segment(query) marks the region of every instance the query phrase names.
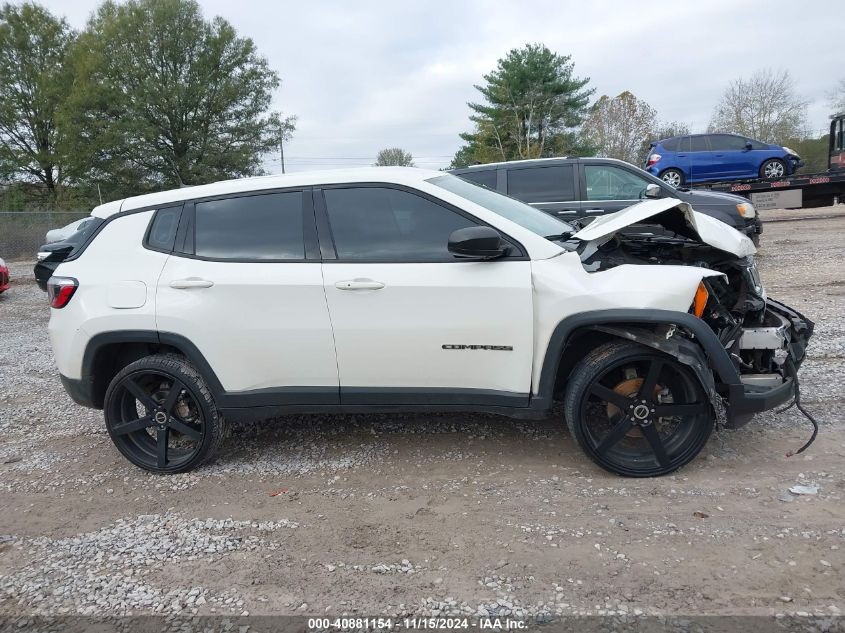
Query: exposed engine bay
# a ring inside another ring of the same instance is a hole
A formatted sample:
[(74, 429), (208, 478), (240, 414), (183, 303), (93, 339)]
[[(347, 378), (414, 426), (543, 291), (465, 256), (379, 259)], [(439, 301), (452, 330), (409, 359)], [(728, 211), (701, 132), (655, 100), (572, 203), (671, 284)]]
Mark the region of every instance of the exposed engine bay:
[[(751, 389), (778, 387), (788, 377), (793, 377), (804, 358), (806, 346), (814, 325), (798, 313), (767, 297), (757, 269), (754, 247), (746, 237), (714, 219), (695, 212), (679, 200), (675, 206), (643, 203), (609, 216), (605, 216), (587, 225), (574, 235), (580, 242), (569, 242), (578, 253), (586, 271), (596, 273), (626, 264), (680, 265), (702, 267), (725, 275), (709, 277), (701, 282), (705, 289), (696, 294), (696, 301), (702, 299), (699, 316), (714, 331), (739, 372), (743, 383)], [(632, 210), (629, 218), (622, 216)]]

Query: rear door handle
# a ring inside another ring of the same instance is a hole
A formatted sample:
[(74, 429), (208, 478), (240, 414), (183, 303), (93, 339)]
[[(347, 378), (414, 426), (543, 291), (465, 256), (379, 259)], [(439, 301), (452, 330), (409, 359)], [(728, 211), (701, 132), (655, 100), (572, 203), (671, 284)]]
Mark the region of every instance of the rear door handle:
[(569, 208), (565, 209), (561, 209), (554, 212), (558, 215), (572, 215), (577, 214), (577, 209), (574, 209)]
[(203, 279), (195, 277), (188, 277), (190, 278), (174, 280), (170, 282), (170, 287), (176, 289), (205, 288), (209, 288), (215, 285), (213, 281)]
[(385, 287), (384, 283), (369, 279), (355, 278), (357, 279), (339, 281), (335, 283), (335, 287), (341, 290), (377, 290)]
[(605, 209), (595, 208), (590, 208), (592, 209), (587, 209), (585, 210), (587, 214), (595, 215), (599, 214), (603, 214), (605, 213)]

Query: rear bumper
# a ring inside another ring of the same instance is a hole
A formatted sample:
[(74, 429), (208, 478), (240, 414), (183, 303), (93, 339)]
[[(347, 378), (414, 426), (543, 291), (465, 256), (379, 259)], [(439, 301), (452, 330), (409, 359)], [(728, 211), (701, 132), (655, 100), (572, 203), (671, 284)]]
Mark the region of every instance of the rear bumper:
[(65, 390), (74, 402), (80, 405), (90, 408), (99, 408), (94, 404), (93, 391), (93, 382), (82, 379), (73, 379), (60, 374), (60, 380)]
[(769, 388), (746, 384), (733, 384), (728, 387), (728, 412), (727, 427), (736, 428), (748, 422), (754, 414), (784, 405), (793, 398), (795, 391), (795, 376), (806, 355), (806, 349), (814, 329), (814, 323), (795, 310), (775, 300), (767, 299), (767, 311), (773, 313), (782, 323), (782, 350), (785, 355), (783, 376), (780, 384)]

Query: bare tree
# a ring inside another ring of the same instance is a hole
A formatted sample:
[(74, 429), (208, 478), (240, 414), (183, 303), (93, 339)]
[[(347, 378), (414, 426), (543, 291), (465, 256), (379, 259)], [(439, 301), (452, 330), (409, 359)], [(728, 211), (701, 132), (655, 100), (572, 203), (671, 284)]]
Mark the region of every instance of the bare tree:
[(673, 137), (686, 135), (690, 134), (690, 128), (686, 123), (679, 121), (661, 121), (652, 134), (653, 140), (659, 140)]
[(845, 78), (840, 79), (835, 88), (828, 92), (827, 96), (828, 104), (832, 110), (832, 114), (836, 114), (845, 112)]
[(411, 153), (397, 147), (392, 148), (386, 148), (379, 151), (374, 166), (404, 166), (411, 167), (415, 166), (413, 162), (413, 157)]
[(796, 93), (793, 79), (787, 70), (775, 71), (764, 69), (756, 72), (748, 79), (738, 78), (729, 85), (715, 109), (707, 132), (724, 132), (740, 134), (772, 143), (805, 136), (806, 129), (806, 110), (807, 102), (801, 100)]
[(615, 97), (602, 96), (592, 107), (582, 127), (582, 131), (588, 143), (596, 149), (599, 155), (623, 160), (633, 163), (639, 163), (642, 156), (644, 142), (651, 138), (658, 126), (656, 111), (648, 103), (639, 99), (628, 90)]

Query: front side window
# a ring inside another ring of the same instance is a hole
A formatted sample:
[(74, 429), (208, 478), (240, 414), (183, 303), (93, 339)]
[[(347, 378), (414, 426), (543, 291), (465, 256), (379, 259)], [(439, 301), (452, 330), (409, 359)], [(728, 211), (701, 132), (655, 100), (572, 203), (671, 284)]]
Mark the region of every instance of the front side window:
[(586, 200), (594, 201), (601, 200), (633, 200), (642, 198), (649, 181), (630, 171), (616, 166), (600, 165), (592, 165), (586, 164), (584, 168), (586, 187)]
[(731, 135), (720, 134), (710, 136), (710, 146), (713, 151), (740, 151), (746, 149), (746, 139), (742, 137)]
[(507, 170), (508, 194), (520, 200), (531, 203), (554, 202), (566, 202), (575, 200), (573, 169), (573, 164), (552, 166), (514, 169)]
[(195, 252), (197, 256), (215, 259), (244, 260), (299, 260), (304, 258), (303, 209), (301, 192), (285, 192), (238, 197), (200, 202), (195, 204)]
[(384, 187), (355, 187), (349, 188), (324, 189), (328, 217), (339, 260), (414, 262), (454, 260), (448, 250), (448, 238), (454, 230), (478, 225), (474, 221), (423, 197), (406, 191)]

